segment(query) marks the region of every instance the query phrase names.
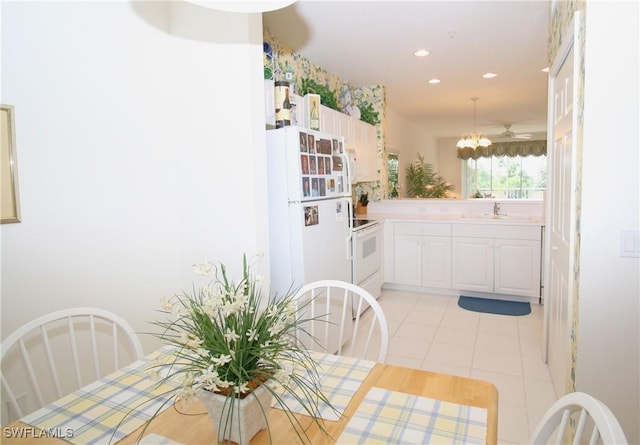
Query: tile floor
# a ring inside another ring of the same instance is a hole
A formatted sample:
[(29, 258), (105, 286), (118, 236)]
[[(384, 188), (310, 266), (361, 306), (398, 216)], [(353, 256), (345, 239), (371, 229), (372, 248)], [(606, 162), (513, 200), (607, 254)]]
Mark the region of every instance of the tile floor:
[(457, 306), (457, 297), (390, 290), (383, 290), (379, 302), (383, 308), (389, 325), (389, 348), (387, 363), (487, 380), (495, 384), (499, 391), (499, 422), (498, 435), (500, 444), (524, 444), (543, 413), (556, 399), (547, 365), (543, 363), (541, 354), (543, 307), (532, 303), (532, 314), (525, 316), (516, 317), (470, 312)]

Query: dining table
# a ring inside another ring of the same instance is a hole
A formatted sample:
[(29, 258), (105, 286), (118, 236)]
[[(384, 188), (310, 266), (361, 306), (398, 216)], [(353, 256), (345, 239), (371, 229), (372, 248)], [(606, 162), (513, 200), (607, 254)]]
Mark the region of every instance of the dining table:
[[(330, 354), (314, 353), (322, 383), (322, 389), (333, 407), (321, 413), (324, 432), (314, 420), (301, 412), (295, 415), (302, 429), (305, 443), (317, 444), (424, 443), (471, 443), (496, 444), (498, 431), (498, 390), (492, 383), (483, 380)], [(170, 396), (157, 397), (168, 388), (160, 388), (149, 375), (148, 357), (3, 427), (1, 443), (6, 444), (135, 444), (154, 445), (207, 444), (216, 442), (215, 426), (202, 403), (197, 398), (188, 404), (177, 402)], [(274, 406), (268, 413), (268, 428), (259, 432), (251, 439), (250, 444), (300, 444), (300, 439), (285, 411)], [(145, 413), (137, 412), (136, 406), (148, 405)], [(126, 412), (127, 422), (120, 423)]]

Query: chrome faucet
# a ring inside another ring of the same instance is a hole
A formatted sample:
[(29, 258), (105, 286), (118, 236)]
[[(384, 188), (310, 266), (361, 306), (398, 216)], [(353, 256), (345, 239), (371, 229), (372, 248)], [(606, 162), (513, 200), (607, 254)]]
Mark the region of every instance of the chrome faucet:
[(498, 216), (500, 211), (500, 204), (497, 202), (495, 202), (493, 208), (493, 212), (494, 216)]

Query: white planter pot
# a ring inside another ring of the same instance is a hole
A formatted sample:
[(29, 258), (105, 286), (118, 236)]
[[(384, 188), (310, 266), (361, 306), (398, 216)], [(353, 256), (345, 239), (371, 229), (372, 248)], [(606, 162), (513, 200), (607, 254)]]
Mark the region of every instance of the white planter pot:
[(199, 396), (214, 423), (218, 438), (218, 443), (229, 440), (242, 445), (248, 444), (252, 437), (267, 427), (267, 421), (271, 406), (273, 395), (263, 384), (243, 399), (231, 400), (229, 397), (203, 390), (199, 390)]

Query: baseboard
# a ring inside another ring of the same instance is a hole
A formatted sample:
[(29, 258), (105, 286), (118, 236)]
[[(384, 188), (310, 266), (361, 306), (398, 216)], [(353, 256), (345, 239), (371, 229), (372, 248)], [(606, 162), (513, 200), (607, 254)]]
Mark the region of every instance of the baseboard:
[(418, 293), (423, 293), (439, 295), (452, 296), (466, 295), (471, 297), (486, 298), (500, 300), (522, 302), (528, 302), (532, 304), (539, 305), (540, 301), (538, 297), (529, 297), (489, 293), (450, 289), (432, 288), (385, 282), (382, 287), (383, 290), (394, 290)]

